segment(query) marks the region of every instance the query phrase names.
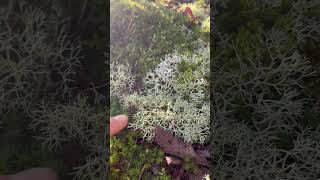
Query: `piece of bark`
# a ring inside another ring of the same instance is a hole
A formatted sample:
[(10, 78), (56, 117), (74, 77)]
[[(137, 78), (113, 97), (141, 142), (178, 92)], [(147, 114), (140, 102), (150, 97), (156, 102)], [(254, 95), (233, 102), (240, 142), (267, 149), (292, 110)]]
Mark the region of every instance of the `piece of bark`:
[(209, 164), (206, 158), (197, 154), (191, 144), (183, 142), (183, 141), (178, 138), (173, 136), (171, 133), (164, 129), (159, 126), (156, 126), (155, 131), (155, 140), (158, 145), (163, 149), (165, 153), (173, 155), (183, 159), (187, 158), (191, 158), (196, 164), (205, 166), (209, 167)]

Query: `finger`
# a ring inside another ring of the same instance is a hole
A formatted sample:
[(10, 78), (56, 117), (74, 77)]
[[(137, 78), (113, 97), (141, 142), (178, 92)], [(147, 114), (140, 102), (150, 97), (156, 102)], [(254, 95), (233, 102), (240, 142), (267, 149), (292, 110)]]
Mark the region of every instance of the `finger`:
[(110, 122), (110, 124), (109, 135), (112, 136), (118, 133), (125, 128), (128, 124), (128, 116), (124, 115), (117, 115), (119, 116), (111, 117)]
[(17, 173), (17, 174), (7, 176), (10, 178), (7, 180), (58, 180), (58, 176), (56, 172), (53, 169), (49, 168), (31, 168), (33, 169), (28, 169)]

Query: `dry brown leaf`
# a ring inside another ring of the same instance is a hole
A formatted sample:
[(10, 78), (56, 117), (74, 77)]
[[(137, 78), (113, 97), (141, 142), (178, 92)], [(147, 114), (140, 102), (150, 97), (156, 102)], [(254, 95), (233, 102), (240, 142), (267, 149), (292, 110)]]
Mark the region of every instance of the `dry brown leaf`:
[(186, 143), (181, 140), (178, 138), (173, 136), (171, 133), (164, 129), (159, 126), (156, 126), (155, 131), (155, 140), (158, 145), (163, 149), (165, 153), (173, 155), (178, 157), (182, 159), (189, 158), (191, 158), (196, 164), (205, 166), (209, 167), (209, 164), (206, 158), (196, 153), (194, 149), (190, 143)]

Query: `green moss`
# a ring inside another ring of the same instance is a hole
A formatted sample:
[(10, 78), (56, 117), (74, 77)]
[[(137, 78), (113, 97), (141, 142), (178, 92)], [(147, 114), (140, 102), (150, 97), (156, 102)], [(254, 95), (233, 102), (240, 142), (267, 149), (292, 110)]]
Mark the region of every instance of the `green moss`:
[(187, 62), (188, 61), (183, 60), (178, 64), (178, 68), (179, 76), (176, 78), (178, 78), (178, 82), (183, 84), (184, 83), (188, 83), (196, 80), (193, 73), (194, 72), (201, 66), (202, 61), (199, 61), (199, 62), (195, 64)]
[[(129, 63), (132, 67), (136, 67), (135, 72), (141, 77), (151, 68), (155, 67), (159, 62), (160, 58), (176, 50), (180, 52), (191, 52), (192, 50), (191, 42), (201, 36), (208, 37), (208, 33), (202, 31), (200, 25), (189, 25), (188, 19), (183, 16), (182, 14), (168, 9), (159, 4), (141, 0), (135, 1), (122, 1), (111, 1), (111, 55), (113, 60)], [(181, 31), (181, 27), (187, 25), (194, 33), (190, 36)], [(130, 29), (127, 29), (129, 23), (132, 25)], [(205, 39), (209, 42), (209, 37)]]
[[(126, 136), (118, 137), (112, 137), (110, 141), (110, 156), (111, 178), (114, 179), (138, 179), (141, 175), (142, 179), (169, 179), (164, 169), (164, 153), (156, 147), (149, 146), (143, 145), (138, 145), (137, 141), (142, 134), (135, 132), (130, 132), (124, 135)], [(154, 175), (152, 172), (152, 166), (156, 166), (159, 171), (160, 171), (158, 175)]]
[(193, 173), (195, 173), (197, 171), (198, 167), (193, 161), (191, 158), (185, 158), (183, 162), (183, 168), (187, 171)]

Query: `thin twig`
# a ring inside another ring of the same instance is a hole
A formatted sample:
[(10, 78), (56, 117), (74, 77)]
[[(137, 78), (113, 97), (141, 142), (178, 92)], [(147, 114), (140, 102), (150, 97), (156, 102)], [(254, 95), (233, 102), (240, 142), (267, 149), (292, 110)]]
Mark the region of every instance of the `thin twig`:
[(143, 176), (144, 172), (146, 168), (145, 163), (140, 174), (138, 180), (141, 180)]

